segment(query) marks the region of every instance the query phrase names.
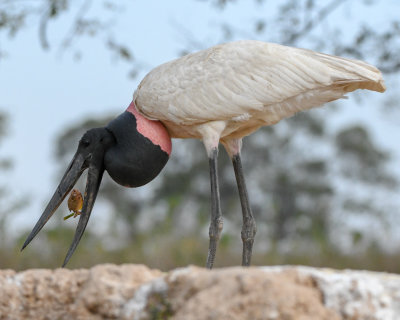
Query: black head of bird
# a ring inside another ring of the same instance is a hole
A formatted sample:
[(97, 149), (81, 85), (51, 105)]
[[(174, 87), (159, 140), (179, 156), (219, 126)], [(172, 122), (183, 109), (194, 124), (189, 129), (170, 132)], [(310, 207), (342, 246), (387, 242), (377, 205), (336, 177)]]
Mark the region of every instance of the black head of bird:
[[(83, 234), (89, 219), (100, 185), (105, 169), (115, 182), (126, 187), (139, 187), (154, 179), (165, 165), (169, 158), (170, 146), (170, 139), (164, 127), (160, 123), (155, 124), (135, 113), (127, 111), (109, 123), (106, 127), (90, 129), (83, 136), (79, 142), (78, 148), (62, 179), (43, 213), (25, 242), (22, 249), (26, 247), (43, 227), (71, 190), (83, 172), (88, 168), (88, 176), (84, 196), (84, 202), (74, 238), (63, 264), (64, 267), (75, 250)], [(150, 129), (153, 135), (166, 139), (162, 146), (154, 144), (151, 137), (146, 136)], [(139, 129), (137, 118), (141, 121), (142, 127), (147, 128), (147, 132)]]

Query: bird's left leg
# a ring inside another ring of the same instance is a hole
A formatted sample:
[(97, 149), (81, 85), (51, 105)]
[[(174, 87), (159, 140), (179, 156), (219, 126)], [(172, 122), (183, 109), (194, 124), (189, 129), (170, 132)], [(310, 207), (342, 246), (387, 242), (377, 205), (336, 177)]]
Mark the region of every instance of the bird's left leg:
[(248, 194), (243, 173), (240, 154), (242, 143), (242, 139), (231, 139), (233, 140), (223, 141), (224, 146), (228, 153), (231, 158), (235, 173), (238, 188), (242, 211), (243, 221), (241, 236), (243, 244), (242, 262), (242, 266), (249, 266), (251, 261), (252, 251), (255, 236), (256, 232), (256, 223), (254, 218), (250, 207)]
[(201, 134), (203, 138), (203, 142), (207, 151), (209, 160), (210, 179), (211, 189), (211, 220), (209, 230), (209, 238), (210, 238), (208, 254), (206, 264), (207, 268), (212, 269), (216, 255), (216, 251), (223, 225), (223, 221), (220, 203), (220, 195), (218, 179), (218, 167), (217, 163), (218, 155), (218, 148), (220, 136), (221, 133), (225, 127), (225, 122), (219, 121), (215, 121), (203, 126), (199, 126), (198, 130)]
[(216, 254), (216, 251), (220, 236), (223, 226), (223, 220), (221, 211), (220, 200), (220, 196), (218, 178), (217, 162), (218, 154), (218, 148), (213, 148), (209, 157), (210, 180), (211, 188), (211, 220), (209, 230), (209, 237), (210, 239), (209, 248), (206, 265), (207, 268), (211, 269), (213, 266)]

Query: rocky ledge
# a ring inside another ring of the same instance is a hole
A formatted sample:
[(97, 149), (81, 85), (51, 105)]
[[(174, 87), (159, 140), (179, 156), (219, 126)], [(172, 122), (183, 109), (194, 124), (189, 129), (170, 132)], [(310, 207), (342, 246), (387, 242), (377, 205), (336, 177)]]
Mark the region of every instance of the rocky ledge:
[(199, 320), (203, 319), (234, 320), (238, 319), (303, 320), (345, 319), (350, 320), (391, 320), (400, 319), (400, 275), (360, 271), (342, 271), (290, 266), (242, 268), (238, 267), (210, 270), (192, 266), (171, 271), (167, 273), (150, 269), (142, 265), (109, 265), (105, 264), (88, 269), (69, 270), (65, 269), (48, 270), (44, 269), (34, 269), (17, 273), (11, 270), (0, 270), (0, 319), (172, 319)]

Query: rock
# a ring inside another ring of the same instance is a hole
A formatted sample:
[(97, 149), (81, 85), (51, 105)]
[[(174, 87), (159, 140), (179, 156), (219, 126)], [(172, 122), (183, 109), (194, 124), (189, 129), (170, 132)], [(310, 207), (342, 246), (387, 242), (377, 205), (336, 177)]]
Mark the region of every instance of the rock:
[(93, 266), (90, 270), (82, 269), (75, 270), (61, 269), (52, 270), (34, 269), (18, 273), (11, 270), (0, 271), (0, 319), (135, 319), (173, 319), (182, 320), (223, 319), (310, 320), (338, 319), (355, 320), (391, 320), (400, 319), (400, 275), (360, 271), (339, 271), (306, 267), (258, 267), (244, 268), (238, 267), (219, 269), (210, 271), (199, 267), (190, 267), (173, 270), (167, 273), (150, 269), (142, 265), (105, 265)]

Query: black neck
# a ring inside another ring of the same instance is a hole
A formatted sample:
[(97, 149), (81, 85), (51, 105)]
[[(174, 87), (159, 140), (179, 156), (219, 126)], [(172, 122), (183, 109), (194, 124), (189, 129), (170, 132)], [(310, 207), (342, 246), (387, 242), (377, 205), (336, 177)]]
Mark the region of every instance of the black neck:
[(109, 123), (106, 128), (109, 131), (115, 136), (116, 144), (108, 150), (105, 156), (105, 165), (106, 169), (112, 178), (118, 183), (124, 186), (131, 187), (137, 187), (146, 184), (152, 180), (158, 175), (169, 159), (169, 155), (157, 145), (137, 131), (137, 125), (135, 116), (131, 113), (126, 111)]

